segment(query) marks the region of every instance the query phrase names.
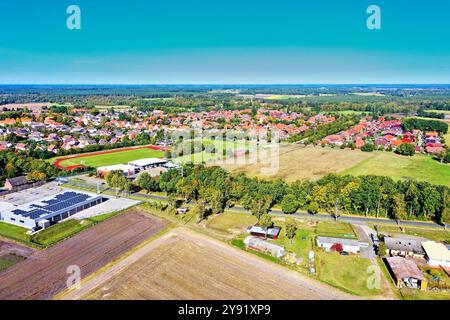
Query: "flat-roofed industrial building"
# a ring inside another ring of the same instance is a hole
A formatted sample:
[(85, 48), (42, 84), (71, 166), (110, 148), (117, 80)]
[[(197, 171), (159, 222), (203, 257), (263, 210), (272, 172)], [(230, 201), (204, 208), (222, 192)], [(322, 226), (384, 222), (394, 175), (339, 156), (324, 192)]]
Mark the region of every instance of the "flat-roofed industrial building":
[(425, 255), (428, 265), (435, 267), (439, 267), (450, 268), (450, 251), (442, 243), (438, 243), (434, 241), (425, 241), (427, 242), (422, 242), (422, 246), (426, 254)]
[(94, 206), (103, 202), (103, 196), (80, 191), (64, 191), (55, 195), (23, 205), (10, 207), (0, 211), (0, 221), (16, 225), (34, 230), (47, 227), (52, 224), (56, 223), (90, 207)]
[(150, 168), (159, 167), (160, 167), (168, 163), (168, 160), (164, 159), (156, 158), (145, 158), (147, 159), (142, 159), (129, 162), (128, 165), (135, 167), (138, 170), (145, 170)]

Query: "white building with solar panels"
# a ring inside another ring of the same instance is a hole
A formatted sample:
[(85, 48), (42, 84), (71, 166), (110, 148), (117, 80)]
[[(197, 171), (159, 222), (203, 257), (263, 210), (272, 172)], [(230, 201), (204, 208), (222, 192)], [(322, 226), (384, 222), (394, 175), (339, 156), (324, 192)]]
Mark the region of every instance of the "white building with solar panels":
[(45, 228), (52, 224), (56, 223), (77, 213), (103, 202), (103, 196), (79, 191), (64, 191), (52, 196), (24, 205), (17, 206), (3, 210), (0, 209), (0, 221), (35, 230), (41, 228)]

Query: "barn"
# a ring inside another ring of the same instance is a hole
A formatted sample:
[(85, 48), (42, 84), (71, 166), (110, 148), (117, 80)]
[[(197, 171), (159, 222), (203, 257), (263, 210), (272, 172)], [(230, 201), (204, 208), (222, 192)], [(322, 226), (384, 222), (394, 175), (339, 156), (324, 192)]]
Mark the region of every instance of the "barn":
[(406, 287), (424, 290), (426, 290), (427, 286), (427, 281), (421, 270), (417, 266), (413, 261), (403, 257), (397, 256), (392, 257), (386, 257), (386, 263), (388, 268), (392, 276), (397, 287), (401, 288)]

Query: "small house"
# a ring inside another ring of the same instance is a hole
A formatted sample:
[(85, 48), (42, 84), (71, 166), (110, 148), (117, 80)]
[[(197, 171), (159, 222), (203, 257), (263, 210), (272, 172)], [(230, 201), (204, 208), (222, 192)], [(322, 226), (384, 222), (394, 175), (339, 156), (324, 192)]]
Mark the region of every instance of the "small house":
[(28, 183), (26, 177), (24, 176), (19, 176), (17, 177), (6, 179), (4, 186), (6, 190), (11, 190), (25, 186)]
[(333, 237), (328, 237), (318, 236), (317, 239), (317, 246), (321, 248), (323, 248), (327, 251), (331, 250), (333, 246), (339, 245), (342, 246), (343, 251), (349, 252), (352, 253), (358, 253), (360, 250), (360, 244), (358, 240), (352, 239), (337, 238)]

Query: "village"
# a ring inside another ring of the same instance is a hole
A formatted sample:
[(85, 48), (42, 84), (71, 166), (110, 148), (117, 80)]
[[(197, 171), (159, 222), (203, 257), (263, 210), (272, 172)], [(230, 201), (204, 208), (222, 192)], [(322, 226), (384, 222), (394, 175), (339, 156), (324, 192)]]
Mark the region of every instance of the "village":
[[(174, 133), (199, 129), (213, 131), (218, 134), (230, 130), (246, 134), (251, 137), (260, 137), (266, 139), (271, 131), (277, 131), (280, 140), (285, 140), (294, 135), (299, 134), (320, 125), (333, 122), (336, 118), (326, 115), (316, 115), (309, 118), (302, 114), (294, 112), (285, 112), (277, 110), (260, 109), (253, 115), (251, 109), (237, 110), (220, 110), (200, 112), (183, 112), (176, 115), (157, 110), (149, 112), (131, 111), (116, 112), (106, 111), (94, 115), (87, 109), (74, 108), (72, 116), (62, 115), (51, 116), (51, 112), (39, 108), (34, 110), (26, 117), (0, 119), (0, 135), (4, 136), (0, 144), (0, 150), (13, 149), (20, 151), (26, 151), (32, 147), (36, 150), (51, 152), (57, 155), (62, 155), (72, 152), (77, 152), (89, 146), (105, 147), (114, 145), (126, 141), (136, 141), (136, 137), (141, 133), (145, 133), (153, 137), (159, 132)], [(159, 140), (154, 142), (162, 145), (166, 144), (161, 135)]]
[(442, 141), (441, 135), (437, 131), (408, 130), (404, 130), (400, 120), (386, 120), (385, 117), (378, 117), (376, 120), (371, 117), (364, 117), (360, 123), (349, 129), (326, 137), (322, 140), (322, 144), (341, 147), (349, 147), (361, 149), (367, 144), (372, 145), (376, 150), (389, 151), (395, 151), (401, 145), (405, 143), (413, 145), (416, 153), (422, 153), (435, 154), (443, 152), (445, 145)]

